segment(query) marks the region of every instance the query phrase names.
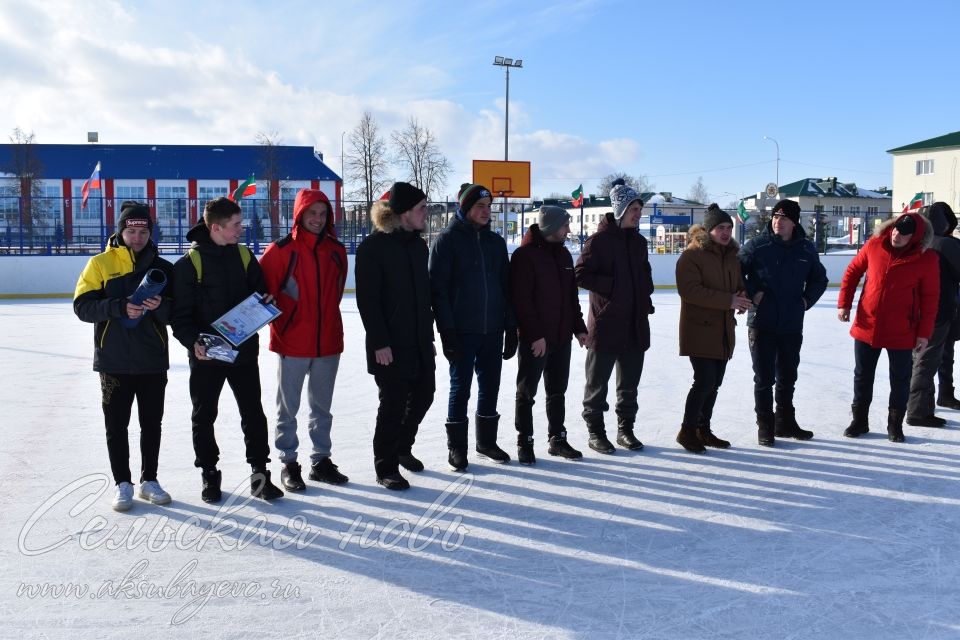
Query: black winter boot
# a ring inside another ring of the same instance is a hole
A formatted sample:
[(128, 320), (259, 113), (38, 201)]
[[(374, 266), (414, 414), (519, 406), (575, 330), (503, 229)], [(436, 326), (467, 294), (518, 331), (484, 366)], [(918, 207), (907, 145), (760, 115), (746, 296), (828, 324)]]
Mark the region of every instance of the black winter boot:
[(294, 462), (285, 464), (281, 472), (281, 482), (284, 488), (290, 491), (296, 492), (305, 490), (306, 486), (303, 480), (301, 472), (301, 464)]
[(550, 436), (548, 444), (548, 455), (563, 457), (567, 459), (578, 459), (582, 458), (582, 453), (568, 444), (565, 430), (556, 435)]
[(758, 445), (766, 447), (775, 447), (775, 417), (773, 412), (757, 412), (758, 438)]
[(271, 472), (264, 467), (260, 466), (253, 466), (251, 477), (251, 495), (266, 500), (273, 500), (284, 496), (283, 492), (271, 482)]
[(905, 414), (904, 410), (888, 408), (888, 421), (887, 426), (888, 438), (891, 442), (900, 443), (905, 442), (905, 437), (903, 431), (903, 423)]
[(869, 432), (868, 420), (869, 414), (869, 404), (864, 405), (852, 404), (851, 408), (853, 419), (851, 423), (843, 433), (844, 437), (854, 438), (858, 437)]
[(335, 485), (341, 485), (348, 482), (350, 478), (339, 472), (337, 465), (333, 463), (331, 459), (328, 457), (312, 463), (309, 475), (309, 479)]
[(953, 386), (948, 386), (940, 385), (936, 404), (941, 407), (952, 409), (960, 409), (960, 401), (955, 396), (955, 390)]
[(535, 464), (536, 460), (533, 447), (534, 443), (534, 440), (532, 436), (518, 435), (518, 463), (530, 465)]
[(643, 450), (644, 444), (635, 437), (633, 423), (621, 422), (618, 427), (618, 432), (616, 442), (625, 449), (637, 451)]
[(696, 428), (688, 425), (682, 424), (679, 432), (676, 438), (677, 443), (681, 445), (686, 450), (692, 453), (696, 453), (701, 454), (706, 452), (706, 449), (698, 437)]
[(616, 449), (612, 443), (607, 438), (604, 430), (602, 428), (599, 430), (591, 430), (589, 435), (588, 446), (593, 450), (599, 453), (609, 455), (615, 453)]
[(931, 415), (920, 417), (906, 417), (906, 423), (911, 426), (926, 427), (941, 428), (945, 426), (947, 421), (944, 419), (931, 414)]
[(202, 469), (202, 490), (201, 497), (204, 502), (211, 503), (217, 503), (222, 499), (221, 484), (222, 474), (217, 468)]
[(425, 468), (422, 462), (411, 453), (404, 454), (399, 454), (398, 459), (399, 464), (410, 472), (422, 472)]
[(405, 490), (410, 488), (409, 482), (398, 472), (382, 477), (377, 477), (377, 483), (389, 490)]
[(475, 416), (475, 449), (478, 454), (487, 458), (498, 464), (504, 464), (510, 461), (510, 456), (496, 444), (500, 414), (493, 416)]
[(448, 446), (448, 463), (452, 471), (465, 472), (468, 466), (467, 451), (467, 443), (468, 421), (465, 420), (457, 422), (450, 422), (446, 423), (447, 438)]
[(775, 437), (793, 438), (799, 440), (807, 440), (812, 439), (814, 435), (812, 431), (802, 429), (796, 421), (795, 414), (795, 409), (792, 407), (787, 408), (777, 407), (775, 418)]

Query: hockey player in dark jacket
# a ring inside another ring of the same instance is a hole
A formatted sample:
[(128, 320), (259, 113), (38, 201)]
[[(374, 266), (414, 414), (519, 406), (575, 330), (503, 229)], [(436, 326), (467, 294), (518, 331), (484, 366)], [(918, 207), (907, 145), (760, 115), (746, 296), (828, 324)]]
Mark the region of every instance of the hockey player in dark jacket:
[(270, 480), (267, 421), (262, 408), (258, 360), (259, 342), (256, 334), (237, 347), (239, 354), (233, 364), (213, 359), (206, 354), (206, 348), (199, 340), (201, 333), (216, 334), (210, 324), (255, 292), (266, 294), (264, 300), (271, 301), (259, 264), (250, 254), (247, 248), (238, 244), (244, 229), (240, 205), (222, 196), (206, 203), (202, 220), (188, 232), (187, 237), (192, 243), (190, 252), (173, 265), (176, 299), (171, 319), (174, 335), (186, 348), (189, 354), (193, 442), (196, 458), (194, 464), (202, 470), (202, 499), (207, 502), (219, 502), (221, 498), (221, 473), (217, 468), (219, 452), (214, 433), (219, 397), (225, 382), (229, 384), (238, 404), (246, 452), (246, 460), (251, 466), (251, 494), (269, 500), (284, 495)]
[(425, 194), (415, 186), (401, 182), (392, 185), (389, 200), (374, 203), (371, 216), (375, 229), (357, 248), (355, 271), (357, 307), (366, 332), (367, 369), (374, 377), (379, 389), (380, 402), (373, 441), (374, 465), (378, 482), (389, 490), (408, 489), (409, 483), (399, 472), (399, 465), (413, 472), (423, 471), (424, 465), (411, 452), (419, 425), (432, 403), (435, 389), (435, 358), (430, 286), (428, 272), (428, 248), (421, 235), (426, 223), (427, 205)]
[[(826, 273), (813, 244), (808, 240), (800, 223), (800, 205), (791, 200), (782, 200), (774, 207), (771, 221), (760, 236), (747, 242), (739, 253), (747, 294), (753, 303), (747, 319), (749, 346), (753, 362), (755, 407), (758, 426), (758, 443), (763, 446), (775, 446), (775, 436), (806, 440), (813, 437), (813, 432), (800, 428), (796, 420), (793, 400), (799, 365), (804, 315), (824, 293), (828, 283)], [(776, 410), (774, 414), (774, 386), (776, 399)]]
[[(136, 397), (140, 427), (141, 472), (139, 496), (152, 504), (166, 504), (172, 500), (157, 482), (157, 473), (167, 372), (169, 366), (167, 324), (171, 306), (172, 264), (158, 256), (157, 248), (150, 239), (153, 222), (148, 205), (126, 200), (121, 205), (117, 233), (110, 238), (107, 249), (89, 260), (77, 283), (73, 305), (76, 314), (82, 321), (94, 323), (94, 370), (99, 372), (108, 452), (113, 476), (117, 489), (112, 507), (119, 511), (130, 510), (134, 493), (129, 465), (128, 428), (133, 402)], [(164, 275), (155, 279), (166, 282), (163, 292), (136, 305), (129, 298), (137, 289), (149, 270), (158, 269)]]

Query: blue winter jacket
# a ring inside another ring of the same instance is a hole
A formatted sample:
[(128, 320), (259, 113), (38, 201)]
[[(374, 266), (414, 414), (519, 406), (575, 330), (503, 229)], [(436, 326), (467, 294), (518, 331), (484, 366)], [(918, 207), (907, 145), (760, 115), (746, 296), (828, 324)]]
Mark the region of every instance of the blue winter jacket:
[(802, 332), (805, 311), (814, 305), (824, 292), (828, 283), (826, 271), (812, 242), (808, 241), (802, 227), (797, 225), (790, 240), (782, 240), (769, 225), (760, 236), (746, 242), (739, 255), (748, 296), (752, 298), (758, 292), (764, 292), (761, 302), (748, 313), (747, 326), (760, 330), (783, 334)]
[(504, 239), (490, 229), (490, 224), (478, 229), (458, 215), (434, 241), (430, 249), (429, 268), (433, 309), (438, 332), (453, 330), (459, 334), (484, 334), (500, 332), (507, 328), (516, 328), (516, 323), (509, 299), (509, 257)]

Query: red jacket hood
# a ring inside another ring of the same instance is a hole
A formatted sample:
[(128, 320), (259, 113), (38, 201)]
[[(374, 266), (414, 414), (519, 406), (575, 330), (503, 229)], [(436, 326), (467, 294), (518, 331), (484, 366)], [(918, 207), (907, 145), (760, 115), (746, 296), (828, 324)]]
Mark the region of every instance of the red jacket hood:
[(297, 194), (294, 203), (294, 233), (300, 225), (300, 219), (303, 212), (313, 204), (319, 202), (326, 203), (328, 212), (326, 223), (325, 233), (332, 237), (336, 237), (333, 221), (333, 212), (332, 207), (328, 198), (321, 190), (315, 189), (300, 189)]
[(933, 239), (933, 235), (932, 226), (929, 220), (916, 212), (906, 212), (881, 224), (876, 230), (875, 235), (881, 239), (885, 246), (891, 247), (890, 237), (893, 229), (897, 222), (903, 218), (908, 217), (913, 218), (916, 225), (916, 230), (912, 236), (910, 242), (901, 251), (909, 253), (918, 250), (922, 251), (930, 247)]

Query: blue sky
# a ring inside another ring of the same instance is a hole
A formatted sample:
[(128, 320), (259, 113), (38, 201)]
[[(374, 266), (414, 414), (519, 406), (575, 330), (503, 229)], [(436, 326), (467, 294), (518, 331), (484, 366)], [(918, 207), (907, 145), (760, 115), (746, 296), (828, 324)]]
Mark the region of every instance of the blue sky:
[(6, 63), (0, 87), (6, 99), (0, 127), (32, 129), (40, 142), (83, 142), (86, 130), (99, 130), (102, 142), (248, 144), (259, 131), (276, 131), (286, 143), (315, 145), (338, 171), (341, 133), (353, 129), (364, 110), (371, 110), (386, 135), (413, 115), (433, 130), (454, 167), (446, 192), (470, 178), (470, 160), (503, 158), (504, 73), (491, 64), (495, 54), (524, 59), (524, 68), (510, 73), (510, 159), (531, 161), (535, 194), (567, 193), (581, 183), (592, 193), (600, 177), (615, 170), (647, 175), (658, 189), (685, 196), (699, 175), (714, 199), (726, 204), (731, 194), (752, 194), (774, 179), (776, 148), (764, 135), (780, 142), (780, 184), (806, 177), (834, 176), (870, 188), (891, 184), (889, 148), (960, 130), (956, 63), (960, 4), (946, 1), (852, 3), (670, 2), (476, 2), (466, 9), (447, 2), (275, 2), (267, 11), (263, 3), (130, 2), (49, 2), (39, 6), (0, 0), (0, 56)]

